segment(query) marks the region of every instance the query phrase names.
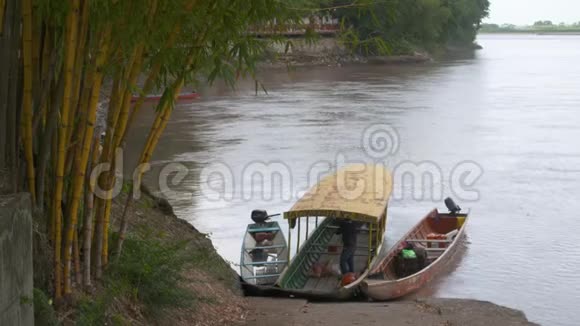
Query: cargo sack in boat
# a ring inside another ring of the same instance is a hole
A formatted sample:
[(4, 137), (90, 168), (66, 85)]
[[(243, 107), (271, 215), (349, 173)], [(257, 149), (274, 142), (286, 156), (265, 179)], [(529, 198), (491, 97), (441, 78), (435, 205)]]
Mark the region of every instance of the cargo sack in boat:
[(419, 268), (421, 270), (428, 266), (428, 259), (427, 261), (428, 254), (426, 249), (419, 247), (418, 247), (414, 249), (414, 250), (418, 260)]
[(402, 258), (405, 259), (415, 259), (418, 257), (413, 249), (403, 249), (401, 253)]
[(403, 278), (416, 273), (421, 270), (420, 261), (414, 249), (404, 249), (394, 258), (396, 259), (395, 270), (396, 273), (399, 278)]

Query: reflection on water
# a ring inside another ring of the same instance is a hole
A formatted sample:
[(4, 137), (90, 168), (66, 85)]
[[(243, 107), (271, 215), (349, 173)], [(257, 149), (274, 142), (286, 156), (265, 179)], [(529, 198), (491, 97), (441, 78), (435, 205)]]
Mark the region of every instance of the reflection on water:
[[(242, 236), (252, 208), (263, 208), (272, 213), (287, 210), (293, 202), (285, 199), (299, 194), (308, 184), (307, 173), (315, 163), (334, 165), (338, 152), (349, 160), (370, 160), (361, 147), (361, 136), (365, 128), (375, 123), (385, 123), (397, 129), (400, 139), (399, 151), (384, 161), (392, 169), (402, 162), (434, 162), (446, 177), (460, 161), (473, 161), (483, 168), (484, 173), (475, 186), (480, 198), (476, 202), (461, 203), (472, 210), (465, 253), (452, 273), (435, 283), (425, 292), (436, 296), (472, 298), (491, 301), (524, 310), (530, 319), (548, 325), (574, 325), (580, 318), (577, 308), (580, 301), (580, 247), (578, 243), (580, 228), (580, 149), (580, 64), (580, 36), (481, 36), (482, 52), (434, 64), (401, 67), (357, 66), (331, 69), (323, 67), (269, 73), (261, 78), (270, 94), (254, 97), (251, 85), (234, 94), (220, 90), (208, 90), (203, 101), (178, 107), (155, 154), (157, 167), (168, 161), (181, 162), (192, 171), (175, 189), (186, 190), (173, 200), (178, 215), (210, 235), (220, 253), (231, 262), (238, 262)], [(237, 187), (232, 200), (210, 200), (200, 193), (200, 170), (211, 164), (222, 163), (230, 167), (235, 176), (241, 176), (245, 166), (253, 162), (275, 162), (286, 164), (292, 173), (291, 183), (273, 179), (274, 188), (265, 191), (274, 198), (244, 200), (241, 194), (262, 193), (261, 189)], [(404, 197), (390, 202), (387, 244), (392, 244), (434, 206), (444, 208), (441, 202), (414, 199), (412, 186), (399, 185)], [(449, 179), (445, 177), (434, 186), (442, 186), (444, 196), (454, 196)], [(146, 116), (133, 134), (141, 135)], [(130, 150), (140, 150), (137, 143)]]

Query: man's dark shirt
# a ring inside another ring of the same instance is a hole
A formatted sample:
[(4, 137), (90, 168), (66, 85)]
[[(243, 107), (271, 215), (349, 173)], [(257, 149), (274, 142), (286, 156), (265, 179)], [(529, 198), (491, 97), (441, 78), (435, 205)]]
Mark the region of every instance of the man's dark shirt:
[(339, 222), (339, 228), (340, 226), (339, 233), (343, 234), (342, 235), (342, 239), (344, 247), (355, 247), (357, 242), (357, 223), (348, 220), (344, 220)]

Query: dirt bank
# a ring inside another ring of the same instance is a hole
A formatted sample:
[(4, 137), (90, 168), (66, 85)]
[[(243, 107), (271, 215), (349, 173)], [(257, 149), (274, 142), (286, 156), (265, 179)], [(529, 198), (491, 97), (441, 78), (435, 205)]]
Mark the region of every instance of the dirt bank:
[(471, 300), (449, 299), (429, 299), (422, 301), (400, 301), (389, 303), (310, 303), (304, 300), (292, 299), (249, 298), (248, 301), (250, 309), (246, 320), (248, 326), (268, 326), (272, 325), (287, 326), (295, 326), (306, 325), (310, 326), (373, 325), (405, 326), (412, 325), (439, 325), (443, 326), (462, 325), (484, 326), (495, 325), (508, 325), (512, 326), (535, 325), (529, 322), (522, 312), (493, 304), (494, 303)]
[[(162, 316), (148, 313), (144, 303), (135, 299), (136, 296), (116, 295), (111, 299), (113, 303), (105, 311), (104, 323), (110, 325), (198, 325), (202, 326), (243, 325), (247, 309), (247, 302), (238, 289), (237, 275), (217, 253), (207, 235), (200, 232), (187, 222), (175, 216), (171, 207), (165, 200), (155, 197), (145, 188), (140, 199), (135, 201), (129, 213), (129, 236), (153, 238), (169, 243), (181, 242), (186, 243), (185, 252), (195, 258), (195, 263), (187, 265), (182, 272), (183, 278), (180, 282), (180, 286), (188, 291), (194, 299), (192, 303), (181, 307), (168, 307), (163, 310)], [(87, 314), (78, 303), (72, 302), (69, 308), (59, 312), (58, 318), (63, 325), (78, 325), (83, 314)], [(118, 230), (127, 194), (123, 193), (113, 200), (111, 214), (112, 230)], [(95, 300), (101, 300), (102, 285), (98, 283), (92, 293), (80, 294), (78, 300), (89, 295)]]

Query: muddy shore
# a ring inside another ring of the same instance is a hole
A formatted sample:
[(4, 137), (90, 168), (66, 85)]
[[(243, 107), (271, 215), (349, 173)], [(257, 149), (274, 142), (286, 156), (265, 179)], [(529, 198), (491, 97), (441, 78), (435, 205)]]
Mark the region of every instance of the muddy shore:
[(439, 325), (443, 326), (462, 325), (482, 326), (499, 325), (521, 326), (526, 325), (537, 325), (528, 321), (525, 315), (520, 311), (481, 301), (457, 299), (429, 299), (413, 301), (401, 301), (381, 303), (362, 303), (358, 302), (346, 303), (310, 303), (304, 300), (261, 298), (250, 298), (248, 312), (246, 319), (246, 326), (261, 326), (278, 325), (283, 326), (318, 325), (322, 326), (373, 325), (405, 326), (412, 325)]

